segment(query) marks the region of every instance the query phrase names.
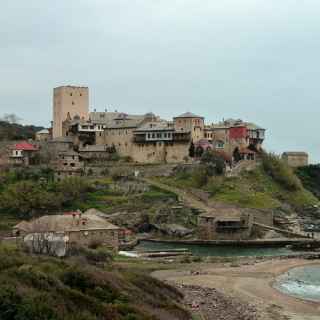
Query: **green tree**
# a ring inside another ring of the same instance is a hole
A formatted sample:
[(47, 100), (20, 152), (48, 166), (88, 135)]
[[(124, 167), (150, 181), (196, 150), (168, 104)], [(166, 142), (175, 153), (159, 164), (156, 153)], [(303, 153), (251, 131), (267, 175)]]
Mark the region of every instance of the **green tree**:
[(2, 193), (0, 199), (0, 209), (5, 210), (20, 215), (24, 217), (30, 217), (38, 212), (43, 211), (48, 211), (59, 206), (59, 198), (50, 193), (40, 184), (36, 182), (32, 181), (22, 181), (9, 185)]
[(192, 140), (189, 148), (189, 155), (192, 159), (195, 155), (195, 147), (193, 142)]
[(92, 190), (93, 186), (88, 181), (83, 178), (77, 177), (71, 177), (62, 180), (56, 184), (56, 191), (61, 194), (63, 200), (62, 200), (64, 204), (69, 204), (73, 201), (78, 200), (83, 200), (87, 192)]
[(225, 171), (226, 165), (223, 156), (216, 152), (211, 150), (206, 150), (201, 157), (201, 163), (207, 165), (207, 173), (209, 176), (215, 174), (222, 175)]

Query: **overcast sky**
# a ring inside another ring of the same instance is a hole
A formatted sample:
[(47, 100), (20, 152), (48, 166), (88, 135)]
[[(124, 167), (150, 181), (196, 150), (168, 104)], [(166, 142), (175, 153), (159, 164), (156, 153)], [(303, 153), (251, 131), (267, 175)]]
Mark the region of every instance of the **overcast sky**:
[(52, 88), (67, 84), (90, 86), (90, 107), (101, 111), (106, 108), (131, 113), (144, 113), (152, 111), (168, 119), (182, 112), (189, 111), (205, 116), (208, 123), (230, 117), (253, 121), (267, 129), (266, 148), (279, 153), (286, 150), (310, 152), (312, 160), (320, 162), (320, 137), (318, 131), (320, 116), (320, 0), (312, 0), (106, 0), (1, 0), (0, 21), (0, 99), (0, 115), (13, 112), (22, 118), (24, 123), (48, 126), (52, 116)]

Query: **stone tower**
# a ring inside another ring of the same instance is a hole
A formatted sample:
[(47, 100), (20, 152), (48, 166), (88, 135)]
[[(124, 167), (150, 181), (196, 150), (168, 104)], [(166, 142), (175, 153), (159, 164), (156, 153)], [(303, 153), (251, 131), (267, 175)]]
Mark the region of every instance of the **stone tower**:
[(72, 118), (77, 115), (82, 119), (88, 120), (89, 116), (89, 91), (88, 87), (66, 86), (62, 86), (60, 87), (54, 88), (53, 97), (53, 138), (55, 138), (63, 136), (62, 124), (69, 116)]

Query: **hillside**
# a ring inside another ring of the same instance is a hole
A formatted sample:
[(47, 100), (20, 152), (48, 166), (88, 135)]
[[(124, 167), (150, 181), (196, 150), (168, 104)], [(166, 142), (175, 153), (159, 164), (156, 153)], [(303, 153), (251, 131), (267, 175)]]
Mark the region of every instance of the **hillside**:
[(32, 139), (35, 137), (35, 133), (40, 130), (45, 129), (43, 127), (30, 125), (22, 125), (15, 123), (11, 123), (4, 121), (0, 121), (0, 140), (4, 140), (8, 141), (15, 140), (23, 140)]
[(301, 167), (297, 169), (296, 168), (296, 173), (302, 182), (305, 188), (307, 189), (320, 199), (320, 166), (319, 164), (317, 165), (310, 165), (305, 167)]
[(301, 211), (306, 207), (315, 205), (319, 202), (314, 195), (303, 187), (293, 190), (288, 190), (282, 185), (264, 171), (261, 166), (252, 171), (242, 173), (236, 177), (230, 177), (218, 176), (212, 177), (204, 184), (200, 186), (198, 182), (200, 173), (196, 172), (192, 174), (186, 173), (179, 173), (175, 176), (158, 179), (162, 182), (177, 187), (187, 189), (200, 189), (209, 193), (209, 200), (221, 203), (231, 204), (236, 206), (260, 209), (273, 209), (281, 207), (284, 204), (290, 205), (294, 210)]
[(62, 260), (54, 258), (35, 256), (28, 256), (14, 248), (0, 246), (0, 319), (5, 320), (35, 319), (40, 320), (104, 320), (108, 319), (117, 320), (169, 320), (190, 319), (189, 313), (180, 306), (182, 295), (174, 288), (139, 272), (109, 265), (104, 268), (99, 268), (86, 262), (83, 257), (73, 258)]
[[(91, 208), (95, 208), (109, 215), (113, 223), (130, 229), (136, 232), (146, 232), (159, 230), (165, 235), (190, 234), (190, 230), (197, 230), (197, 217), (201, 208), (201, 201), (196, 205), (181, 202), (182, 195), (178, 191), (203, 192), (211, 205), (223, 204), (246, 208), (270, 210), (277, 220), (286, 224), (293, 223), (295, 230), (304, 229), (304, 225), (320, 217), (318, 206), (319, 201), (311, 192), (306, 189), (296, 175), (277, 158), (269, 156), (261, 165), (250, 171), (245, 170), (236, 176), (229, 177), (212, 173), (210, 165), (204, 164), (189, 166), (177, 166), (173, 173), (167, 177), (154, 177), (150, 179), (137, 179), (126, 177), (111, 176), (99, 177), (72, 178), (59, 182), (52, 182), (52, 172), (44, 169), (39, 171), (25, 170), (18, 170), (0, 176), (0, 212), (2, 216), (0, 223), (0, 233), (8, 234), (12, 225), (19, 219), (27, 219), (44, 214), (75, 210), (79, 209), (83, 211)], [(176, 188), (170, 190), (165, 186), (171, 186)]]
[(182, 166), (174, 175), (156, 179), (161, 183), (178, 188), (181, 190), (200, 190), (207, 195), (209, 204), (212, 205), (218, 204), (233, 205), (238, 207), (245, 208), (272, 210), (277, 221), (284, 221), (285, 223), (293, 223), (295, 227), (304, 229), (304, 225), (320, 217), (320, 213), (318, 208), (319, 200), (308, 190), (304, 186), (295, 174), (283, 163), (278, 158), (268, 155), (261, 165), (257, 166), (254, 170), (248, 171), (244, 170), (239, 175), (230, 177), (222, 175), (219, 176), (210, 174), (210, 169), (205, 165), (201, 165), (196, 169), (189, 170)]

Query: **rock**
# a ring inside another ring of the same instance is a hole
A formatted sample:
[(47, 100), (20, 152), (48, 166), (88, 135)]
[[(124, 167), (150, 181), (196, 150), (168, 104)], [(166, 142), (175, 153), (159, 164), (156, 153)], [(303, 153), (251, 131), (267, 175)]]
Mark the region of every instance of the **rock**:
[(163, 233), (171, 236), (180, 237), (184, 237), (193, 233), (193, 230), (189, 229), (177, 224), (162, 224), (160, 225), (154, 225), (154, 227)]

